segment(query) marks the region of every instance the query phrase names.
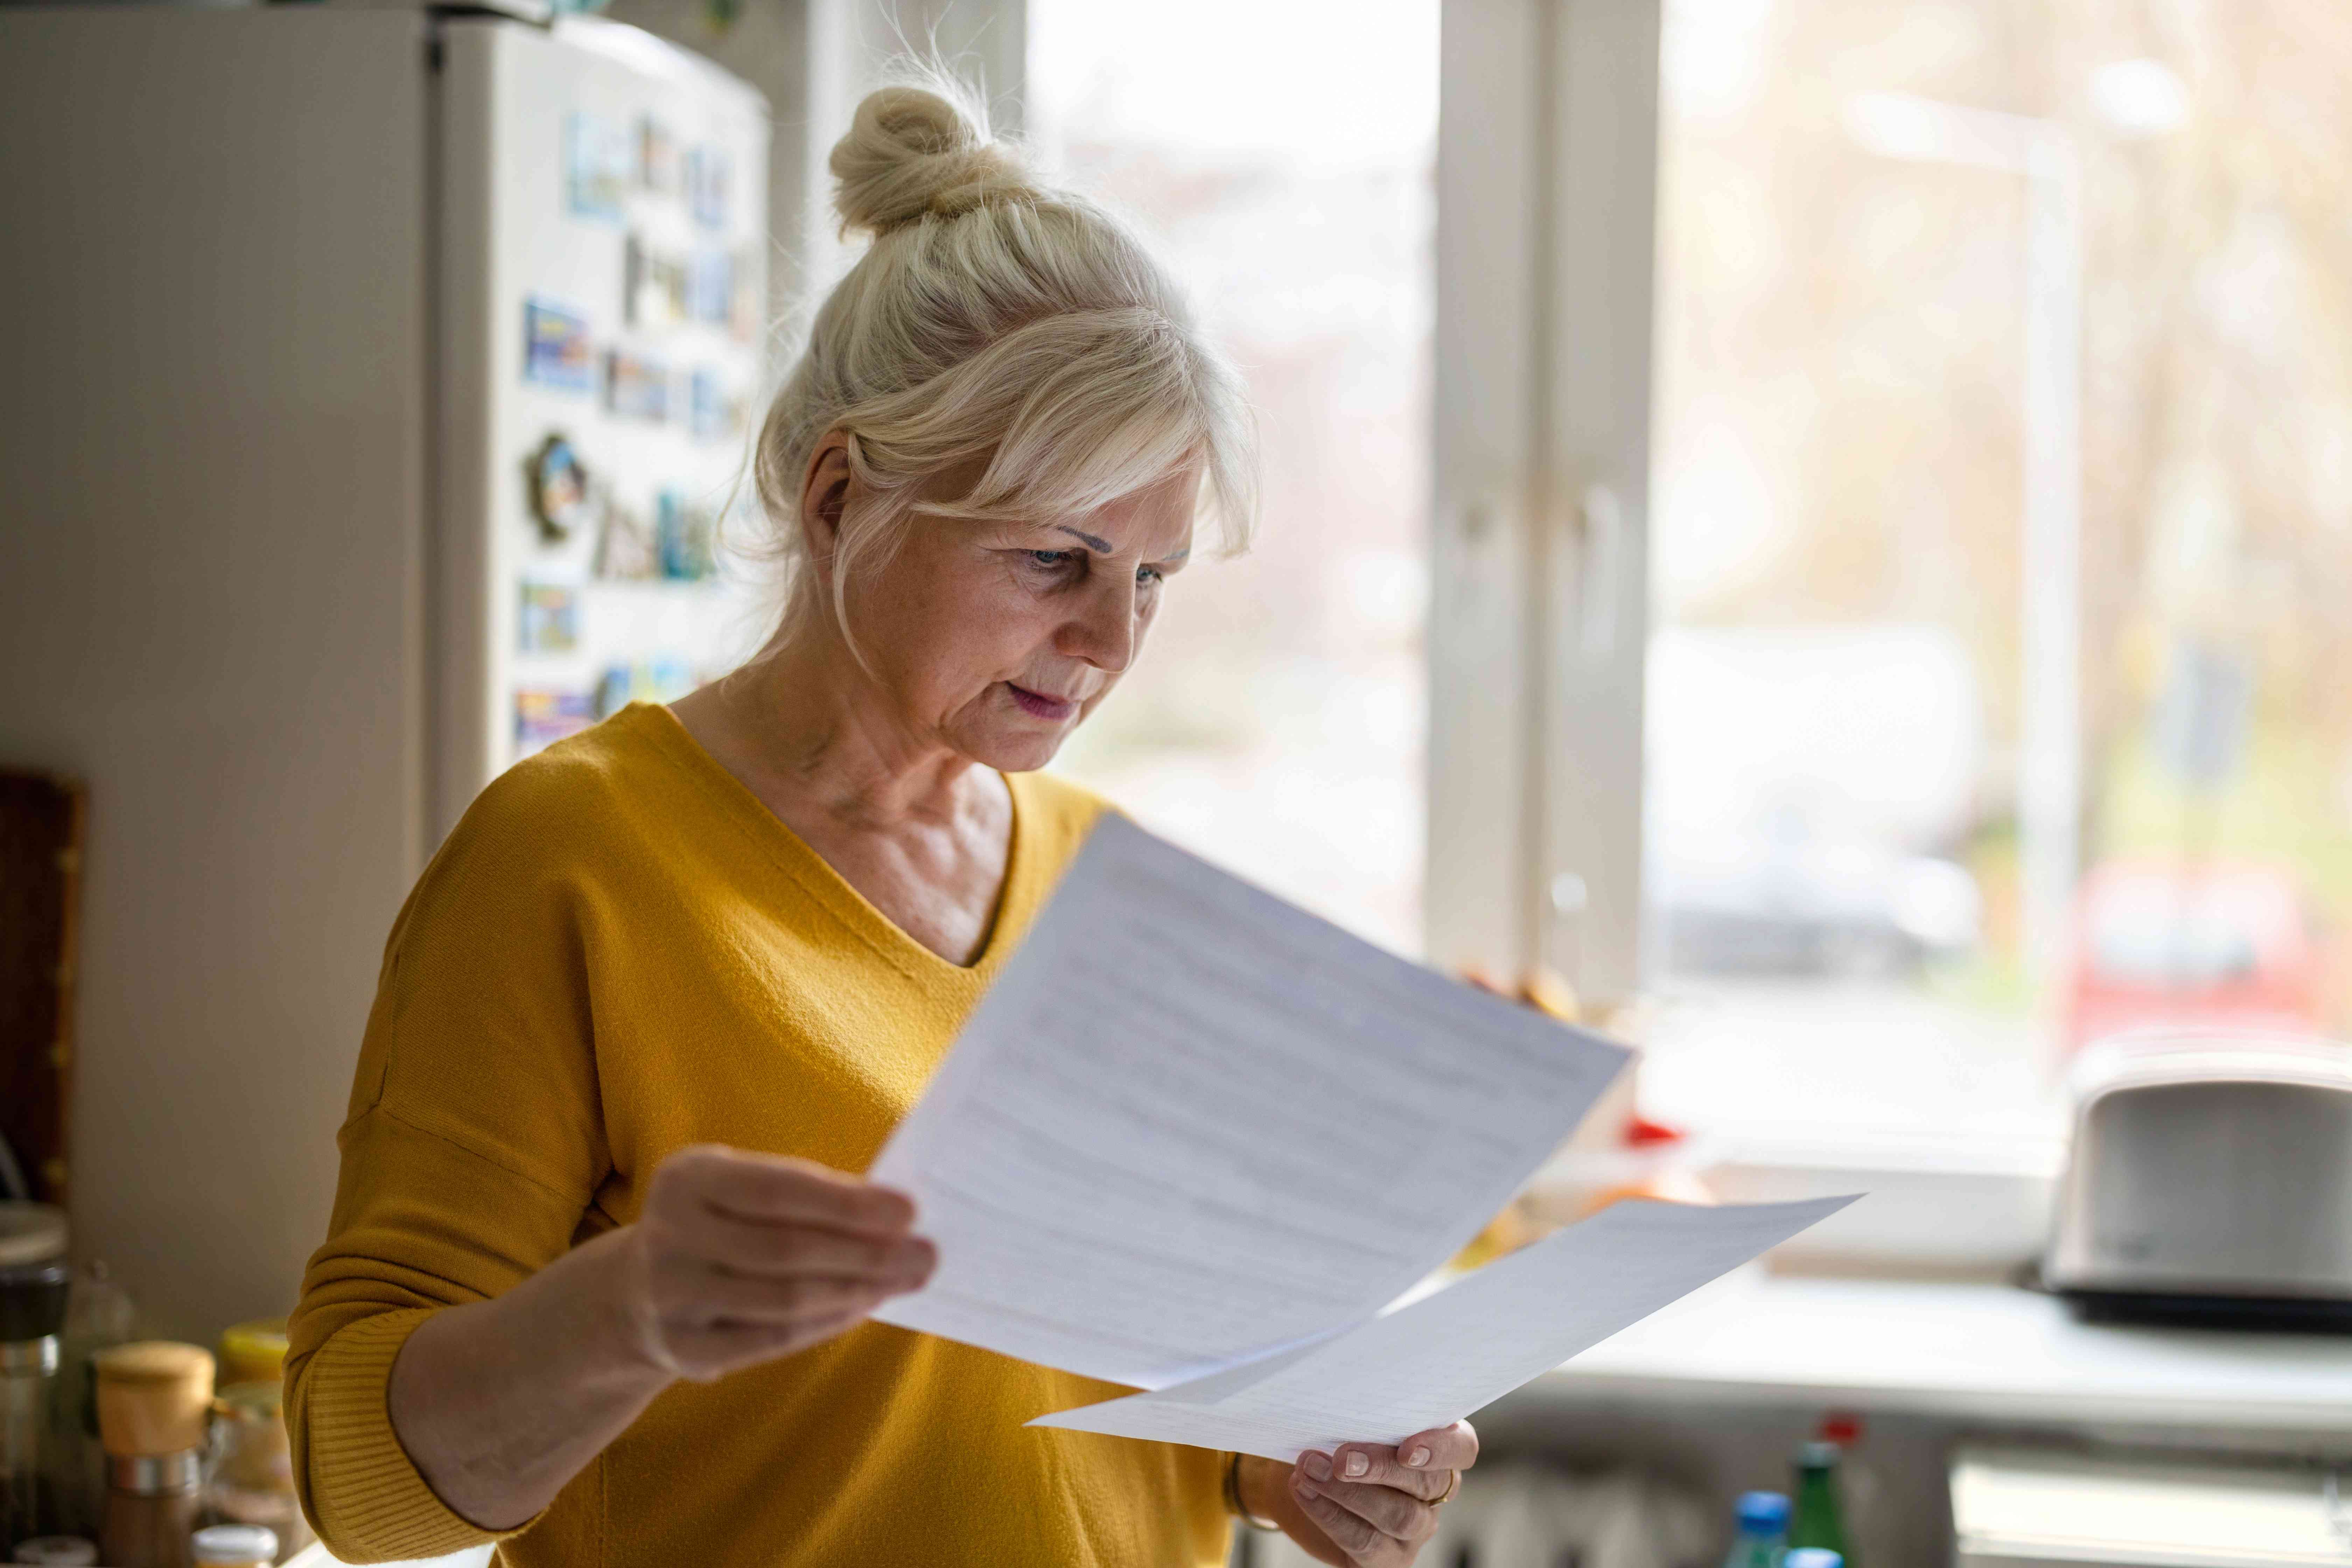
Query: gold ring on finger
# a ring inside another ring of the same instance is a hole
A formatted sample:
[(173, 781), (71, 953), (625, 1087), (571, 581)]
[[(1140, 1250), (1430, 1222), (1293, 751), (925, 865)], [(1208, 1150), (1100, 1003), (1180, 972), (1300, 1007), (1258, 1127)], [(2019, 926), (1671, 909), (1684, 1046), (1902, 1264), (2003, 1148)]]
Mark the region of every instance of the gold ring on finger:
[(1432, 1501), (1429, 1506), (1434, 1509), (1440, 1507), (1452, 1500), (1458, 1493), (1461, 1485), (1462, 1474), (1459, 1470), (1450, 1472), (1451, 1478), (1448, 1487), (1443, 1494)]

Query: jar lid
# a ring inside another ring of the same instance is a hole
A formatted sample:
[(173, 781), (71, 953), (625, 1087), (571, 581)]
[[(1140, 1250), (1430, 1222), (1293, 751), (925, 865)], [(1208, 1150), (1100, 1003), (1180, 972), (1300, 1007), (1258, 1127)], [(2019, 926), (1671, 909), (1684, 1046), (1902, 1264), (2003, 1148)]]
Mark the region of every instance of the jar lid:
[(191, 1538), (191, 1552), (195, 1564), (247, 1564), (272, 1563), (278, 1553), (278, 1541), (275, 1531), (266, 1527), (251, 1525), (215, 1525), (196, 1531)]
[(272, 1367), (281, 1372), (289, 1349), (288, 1321), (282, 1318), (259, 1320), (235, 1324), (222, 1332), (218, 1352), (224, 1362), (256, 1367)]
[(82, 1568), (98, 1563), (98, 1552), (95, 1543), (84, 1538), (69, 1536), (47, 1536), (31, 1538), (19, 1542), (14, 1549), (13, 1559), (16, 1563), (48, 1565), (52, 1568)]
[(179, 1382), (210, 1374), (214, 1360), (209, 1352), (199, 1346), (172, 1342), (144, 1341), (100, 1349), (91, 1359), (101, 1381), (148, 1384)]
[(33, 1264), (64, 1257), (68, 1249), (68, 1231), (65, 1212), (52, 1205), (17, 1201), (0, 1201), (0, 1266)]

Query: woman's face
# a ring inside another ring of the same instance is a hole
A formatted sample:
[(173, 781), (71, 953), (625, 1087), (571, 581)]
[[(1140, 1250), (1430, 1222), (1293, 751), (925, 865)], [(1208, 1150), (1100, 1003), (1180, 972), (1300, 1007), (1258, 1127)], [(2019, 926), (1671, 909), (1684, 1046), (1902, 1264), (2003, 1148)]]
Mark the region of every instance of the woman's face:
[(1190, 553), (1196, 477), (1187, 470), (1083, 517), (1002, 525), (915, 516), (886, 564), (850, 585), (848, 624), (899, 724), (975, 762), (1009, 772), (1041, 768), (1137, 658), (1169, 580)]

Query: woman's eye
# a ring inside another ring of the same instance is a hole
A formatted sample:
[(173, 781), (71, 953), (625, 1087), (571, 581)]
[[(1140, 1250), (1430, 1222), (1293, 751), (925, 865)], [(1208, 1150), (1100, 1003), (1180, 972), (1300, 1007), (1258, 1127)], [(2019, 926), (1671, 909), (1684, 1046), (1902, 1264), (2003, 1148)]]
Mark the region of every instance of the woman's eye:
[(1137, 582), (1142, 585), (1153, 585), (1164, 581), (1164, 574), (1159, 567), (1149, 565), (1139, 566), (1137, 573)]
[(1043, 570), (1051, 571), (1058, 570), (1068, 563), (1075, 556), (1076, 552), (1066, 550), (1037, 550), (1024, 552), (1030, 563)]

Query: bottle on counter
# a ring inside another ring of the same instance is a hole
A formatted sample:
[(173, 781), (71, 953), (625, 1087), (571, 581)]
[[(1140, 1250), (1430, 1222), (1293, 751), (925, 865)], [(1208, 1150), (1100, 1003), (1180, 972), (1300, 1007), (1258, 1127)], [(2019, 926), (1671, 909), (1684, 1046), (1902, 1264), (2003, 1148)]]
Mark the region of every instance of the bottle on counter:
[(194, 1568), (271, 1568), (280, 1546), (276, 1533), (266, 1527), (248, 1525), (215, 1525), (195, 1531), (190, 1540), (190, 1557)]
[(102, 1352), (96, 1355), (98, 1421), (108, 1460), (109, 1488), (100, 1537), (100, 1556), (110, 1568), (189, 1568), (191, 1536), (201, 1516), (203, 1471), (214, 1393), (215, 1358), (199, 1346), (164, 1342), (138, 1342)]
[(56, 1509), (44, 1453), (59, 1365), (59, 1332), (63, 1325), (70, 1273), (65, 1261), (68, 1234), (63, 1212), (45, 1205), (0, 1203), (0, 1546), (41, 1535), (56, 1528)]
[(1783, 1568), (1843, 1568), (1844, 1559), (1838, 1552), (1819, 1548), (1791, 1548), (1783, 1558)]
[(289, 1349), (288, 1319), (280, 1318), (244, 1321), (223, 1331), (216, 1351), (219, 1382), (224, 1387), (247, 1383), (281, 1383)]
[(294, 1484), (289, 1442), (282, 1411), (281, 1382), (240, 1382), (222, 1388), (214, 1402), (214, 1432), (207, 1494), (214, 1515), (226, 1522), (268, 1527), (295, 1550), (307, 1545), (311, 1538)]
[(1750, 1491), (1740, 1496), (1736, 1505), (1737, 1534), (1724, 1568), (1781, 1568), (1790, 1512), (1790, 1498), (1775, 1491)]
[(215, 1515), (225, 1521), (269, 1527), (278, 1535), (281, 1550), (299, 1550), (312, 1540), (293, 1482), (289, 1445), (282, 1412), (283, 1371), (289, 1345), (285, 1318), (246, 1321), (223, 1331), (217, 1352), (222, 1386), (214, 1405), (215, 1419), (209, 1499)]
[(52, 1489), (58, 1508), (59, 1530), (93, 1538), (100, 1527), (107, 1489), (107, 1464), (97, 1425), (95, 1357), (100, 1352), (138, 1339), (136, 1307), (102, 1260), (91, 1259), (77, 1268), (68, 1293), (47, 1456)]
[(1888, 1479), (1866, 1440), (1864, 1418), (1855, 1414), (1833, 1410), (1824, 1415), (1815, 1436), (1838, 1447), (1841, 1455), (1836, 1467), (1837, 1499), (1847, 1542), (1847, 1555), (1880, 1564), (1900, 1555), (1901, 1519)]
[(1851, 1562), (1838, 1485), (1838, 1468), (1842, 1451), (1836, 1443), (1818, 1440), (1801, 1444), (1796, 1458), (1793, 1510), (1789, 1536), (1791, 1559), (1799, 1548), (1819, 1549), (1838, 1554), (1842, 1565)]

